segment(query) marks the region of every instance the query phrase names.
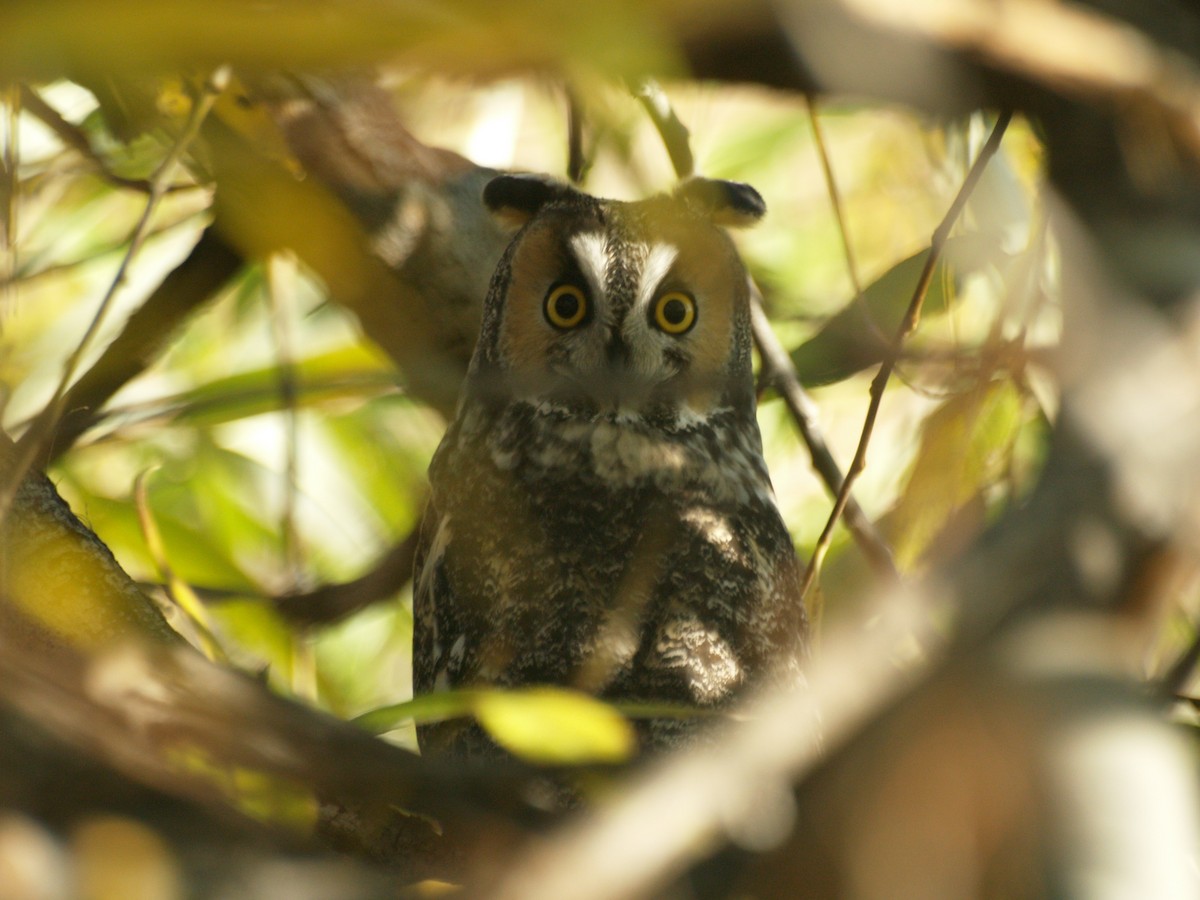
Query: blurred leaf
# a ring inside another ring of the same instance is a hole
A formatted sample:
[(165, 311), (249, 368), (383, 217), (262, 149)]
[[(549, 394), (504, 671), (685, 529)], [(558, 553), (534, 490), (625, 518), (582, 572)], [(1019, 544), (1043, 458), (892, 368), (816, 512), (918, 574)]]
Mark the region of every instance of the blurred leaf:
[(479, 692), (467, 690), (443, 691), (422, 695), (405, 702), (377, 708), (354, 718), (353, 722), (371, 733), (384, 734), (411, 720), (421, 723), (437, 722), (472, 715)]
[(180, 504), (196, 511), (202, 528), (223, 547), (229, 559), (241, 568), (255, 573), (261, 581), (280, 576), (284, 564), (283, 541), (280, 523), (282, 503), (278, 496), (278, 489), (286, 490), (281, 473), (265, 466), (259, 461), (209, 441), (201, 441), (195, 453), (199, 475), (207, 487), (203, 493), (185, 497), (191, 480), (173, 485)]
[[(207, 425), (227, 422), (282, 409), (283, 392), (281, 381), (283, 374), (278, 366), (269, 366), (208, 382), (194, 389), (164, 401), (166, 405), (177, 407), (175, 421)], [(300, 408), (319, 405), (332, 399), (362, 397), (370, 393), (394, 387), (395, 381), (390, 369), (376, 356), (360, 346), (349, 346), (294, 362), (290, 373), (295, 382), (295, 405)]]
[(190, 630), (195, 634), (199, 648), (212, 661), (224, 664), (230, 662), (212, 628), (212, 621), (205, 606), (199, 599), (189, 584), (176, 573), (168, 560), (160, 528), (148, 502), (146, 489), (147, 473), (143, 472), (136, 480), (134, 490), (134, 500), (145, 542), (159, 575), (165, 582), (169, 594), (179, 609), (189, 620)]
[(288, 685), (292, 677), (294, 658), (294, 638), (289, 626), (268, 602), (260, 600), (225, 600), (208, 605), (209, 613), (217, 624), (217, 629), (228, 645), (235, 646), (251, 659), (243, 658), (242, 653), (237, 654), (236, 662), (245, 669), (260, 669), (265, 666), (273, 682)]
[[(394, 602), (373, 604), (341, 622), (313, 631), (309, 637), (317, 667), (319, 695), (322, 705), (342, 717), (379, 707), (407, 689), (411, 670), (411, 617), (405, 605)], [(376, 733), (392, 730), (397, 726), (389, 725)], [(402, 716), (398, 724), (406, 724)]]
[(497, 742), (516, 755), (535, 762), (551, 764), (574, 764), (592, 762), (620, 762), (630, 757), (636, 749), (636, 739), (631, 724), (610, 706), (590, 696), (566, 690), (540, 687), (518, 691), (486, 691), (479, 695), (475, 711), (478, 720)]
[(786, 117), (762, 117), (761, 123), (756, 123), (754, 127), (740, 128), (723, 137), (719, 154), (706, 169), (706, 173), (712, 177), (733, 178), (746, 171), (761, 167), (764, 160), (786, 158), (785, 154), (794, 153), (800, 140), (810, 141), (811, 125), (805, 116), (791, 115)]
[(123, 74), (212, 68), (225, 62), (240, 67), (292, 70), (359, 67), (404, 55), (408, 65), (480, 75), (522, 68), (555, 69), (592, 65), (617, 77), (673, 67), (662, 15), (672, 5), (616, 0), (603, 4), (580, 4), (566, 0), (513, 0), (502, 4), (465, 0), (448, 3), (381, 3), (370, 0), (344, 0), (335, 7), (312, 2), (257, 4), (233, 0), (107, 0), (43, 0), (37, 3), (10, 1), (0, 5), (0, 81), (61, 77), (68, 62), (73, 72)]
[[(793, 351), (792, 358), (802, 383), (811, 386), (838, 382), (863, 369), (881, 362), (910, 303), (921, 272), (929, 256), (929, 250), (925, 249), (899, 262), (863, 290), (863, 303), (852, 301), (824, 324), (817, 334)], [(922, 308), (924, 317), (946, 312), (948, 290), (958, 274), (977, 270), (996, 257), (998, 252), (993, 235), (964, 235), (948, 241), (936, 268)]]
[(1011, 381), (994, 381), (948, 400), (925, 421), (916, 460), (900, 500), (886, 518), (897, 564), (908, 570), (924, 556), (936, 538), (955, 522), (959, 539), (967, 539), (981, 523), (955, 521), (975, 500), (982, 500), (982, 492), (1001, 478), (1021, 418), (1022, 397)]
[[(517, 756), (537, 763), (561, 765), (601, 762), (619, 762), (629, 758), (636, 750), (636, 736), (628, 720), (611, 705), (585, 694), (560, 688), (535, 687), (521, 690), (475, 690), (438, 692), (418, 697), (408, 702), (373, 710), (355, 719), (355, 723), (377, 734), (391, 730), (410, 719), (420, 722), (430, 722), (473, 715), (499, 744)], [(658, 714), (667, 710), (647, 707), (647, 712)]]
[[(253, 581), (211, 538), (212, 533), (201, 520), (179, 518), (175, 509), (159, 509), (155, 490), (150, 496), (168, 560), (177, 574), (187, 581), (230, 590), (254, 590)], [(91, 524), (107, 543), (120, 548), (123, 559), (128, 565), (130, 552), (135, 553), (145, 571), (154, 571), (155, 567), (146, 547), (135, 507), (130, 503), (110, 499), (92, 494), (86, 498), (88, 515)]]

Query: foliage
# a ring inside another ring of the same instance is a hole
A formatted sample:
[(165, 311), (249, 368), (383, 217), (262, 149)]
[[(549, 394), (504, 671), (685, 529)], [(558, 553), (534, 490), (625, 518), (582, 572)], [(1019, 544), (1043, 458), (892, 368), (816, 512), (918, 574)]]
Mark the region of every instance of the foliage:
[[(134, 576), (153, 584), (168, 570), (210, 599), (213, 631), (223, 652), (250, 670), (265, 669), (274, 684), (346, 716), (394, 703), (407, 696), (408, 592), (343, 624), (297, 633), (274, 613), (271, 597), (360, 574), (415, 525), (422, 499), (422, 474), (439, 434), (438, 416), (410, 398), (373, 344), (303, 267), (286, 261), (248, 269), (178, 332), (158, 358), (114, 397), (97, 425), (54, 466), (59, 487)], [(927, 251), (919, 251), (978, 144), (976, 120), (935, 125), (895, 110), (863, 108), (821, 110), (826, 151), (832, 159), (865, 309), (855, 300), (835, 215), (822, 180), (809, 111), (803, 103), (747, 90), (680, 84), (668, 91), (679, 113), (692, 127), (699, 170), (755, 184), (769, 201), (770, 218), (741, 242), (777, 325), (792, 346), (802, 381), (831, 384), (817, 393), (831, 438), (847, 459), (867, 384), (857, 372), (878, 361), (906, 306)], [(858, 499), (888, 517), (904, 568), (917, 568), (937, 537), (971, 503), (1003, 504), (1032, 472), (1008, 481), (1019, 434), (1042, 416), (1024, 379), (1030, 326), (1050, 340), (1045, 283), (1048, 262), (1037, 211), (1038, 152), (1027, 130), (1011, 134), (985, 190), (973, 200), (937, 274), (920, 331), (901, 369), (905, 384), (891, 389)], [(175, 81), (158, 88), (162, 120), (147, 122), (132, 144), (106, 129), (109, 115), (88, 93), (67, 82), (44, 86), (39, 93), (87, 136), (101, 156), (90, 165), (27, 111), (18, 118), (20, 159), (14, 269), (5, 332), (8, 427), (14, 430), (51, 392), (68, 351), (87, 327), (140, 214), (143, 196), (106, 178), (99, 165), (126, 178), (146, 177), (170, 148), (191, 104)], [(407, 121), (426, 141), (486, 149), (491, 164), (560, 172), (566, 139), (560, 97), (540, 85), (516, 80), (480, 89), (410, 74), (397, 87)], [(604, 85), (585, 96), (598, 115), (590, 147), (589, 190), (629, 197), (668, 187), (672, 177), (662, 145), (630, 96)], [(104, 340), (200, 236), (209, 195), (200, 145), (193, 163), (173, 176), (179, 190), (155, 206), (149, 236), (105, 321)], [(762, 409), (772, 470), (797, 543), (810, 547), (828, 512), (827, 490), (810, 476), (806, 453), (769, 395)], [(998, 389), (1005, 399), (1004, 417), (968, 441), (954, 435)], [(221, 102), (212, 115), (258, 136), (271, 133), (269, 120)], [(162, 537), (162, 559), (152, 557), (143, 525), (147, 515)], [(134, 489), (144, 476), (146, 509), (138, 511)], [(827, 607), (842, 602), (832, 585), (823, 592)]]
[[(28, 83), (4, 95), (0, 342), (3, 431), (28, 434), (135, 319), (202, 243), (218, 235), (245, 263), (168, 319), (137, 356), (134, 374), (47, 469), (58, 489), (128, 571), (161, 601), (172, 624), (213, 658), (264, 678), (273, 689), (414, 748), (411, 720), (473, 715), (518, 756), (536, 763), (619, 762), (630, 755), (636, 710), (617, 710), (562, 691), (474, 692), (410, 701), (411, 589), (399, 583), (337, 622), (293, 616), (287, 604), (371, 575), (416, 529), (425, 495), (424, 474), (450, 408), (434, 382), (457, 377), (412, 362), (439, 340), (443, 309), (424, 307), (393, 287), (387, 267), (357, 244), (367, 213), (340, 205), (305, 163), (284, 115), (293, 85), (275, 71), (388, 58), (402, 48), (404, 65), (386, 70), (389, 97), (420, 142), (456, 150), (481, 165), (566, 174), (571, 139), (568, 100), (580, 122), (585, 188), (626, 199), (669, 188), (676, 178), (660, 134), (622, 78), (665, 72), (665, 94), (689, 130), (698, 172), (752, 183), (768, 201), (768, 218), (737, 238), (774, 329), (821, 414), (821, 432), (843, 466), (853, 459), (878, 365), (896, 361), (853, 496), (884, 535), (901, 577), (915, 580), (960, 553), (1006, 512), (1019, 511), (1036, 484), (1058, 422), (1060, 382), (1047, 360), (1062, 335), (1060, 243), (1048, 222), (1044, 150), (1033, 126), (1018, 116), (968, 200), (935, 267), (916, 330), (892, 356), (935, 234), (996, 119), (985, 112), (935, 118), (903, 108), (689, 79), (677, 48), (655, 30), (684, 16), (675, 4), (619, 4), (610, 11), (555, 2), (376, 10), (322, 42), (322, 5), (305, 3), (263, 19), (256, 5), (132, 4), (58, 4), (74, 15), (49, 31), (60, 47), (75, 48), (69, 73), (29, 49), (1, 55), (0, 72)], [(774, 485), (802, 560), (811, 558), (833, 504), (787, 407), (765, 373), (759, 414)], [(841, 524), (808, 604), (823, 628), (854, 618), (888, 579)], [(251, 784), (239, 796), (289, 821), (313, 800)], [(0, 15), (10, 49), (41, 28), (23, 3)], [(1150, 669), (1194, 636), (1183, 626), (1155, 638)], [(242, 29), (267, 23), (277, 39), (246, 48)], [(557, 45), (527, 29), (533, 18), (559, 26)], [(922, 651), (916, 626), (909, 655), (894, 648), (902, 672)], [(48, 419), (53, 427), (82, 411), (67, 408)]]

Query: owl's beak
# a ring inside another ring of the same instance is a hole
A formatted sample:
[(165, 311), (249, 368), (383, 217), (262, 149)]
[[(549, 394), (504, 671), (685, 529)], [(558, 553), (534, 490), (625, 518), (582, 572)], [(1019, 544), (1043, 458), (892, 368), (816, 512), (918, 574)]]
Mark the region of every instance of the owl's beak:
[(605, 346), (606, 361), (611, 369), (621, 371), (627, 368), (631, 358), (630, 349), (618, 331), (611, 335)]
[(615, 328), (604, 345), (605, 368), (590, 378), (585, 389), (601, 408), (619, 410), (628, 406), (637, 407), (644, 396), (644, 387), (632, 370), (633, 354), (630, 346)]

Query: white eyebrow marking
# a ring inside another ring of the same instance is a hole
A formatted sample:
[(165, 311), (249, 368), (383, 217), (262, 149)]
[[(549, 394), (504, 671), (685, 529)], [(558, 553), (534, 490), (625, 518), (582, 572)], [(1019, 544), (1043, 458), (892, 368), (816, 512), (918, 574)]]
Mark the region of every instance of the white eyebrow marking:
[(667, 275), (679, 252), (677, 247), (669, 244), (654, 244), (650, 248), (643, 266), (637, 296), (637, 303), (639, 307), (647, 304), (657, 291), (662, 281)]
[(594, 296), (599, 296), (603, 293), (610, 261), (607, 253), (605, 236), (599, 232), (582, 232), (571, 237), (570, 242), (571, 249), (585, 278), (590, 282), (589, 286)]

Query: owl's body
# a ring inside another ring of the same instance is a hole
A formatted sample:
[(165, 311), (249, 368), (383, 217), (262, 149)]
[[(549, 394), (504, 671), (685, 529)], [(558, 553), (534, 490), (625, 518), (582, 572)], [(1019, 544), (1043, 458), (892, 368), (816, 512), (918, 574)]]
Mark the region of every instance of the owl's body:
[[(528, 218), (499, 265), (485, 305), (483, 327), (460, 406), (431, 466), (432, 495), (418, 552), (414, 596), (414, 690), (419, 694), (446, 688), (546, 684), (577, 687), (606, 698), (720, 708), (751, 683), (796, 677), (807, 637), (794, 550), (773, 498), (755, 419), (746, 277), (730, 241), (713, 220), (761, 215), (761, 200), (748, 188), (720, 182), (693, 182), (692, 195), (630, 203), (603, 201), (539, 180), (507, 176), (493, 181), (484, 197), (495, 211)], [(469, 755), (488, 752), (489, 744), (476, 726), (445, 722), (418, 730), (423, 751)], [(641, 724), (650, 748), (677, 745), (698, 720), (657, 719)]]

